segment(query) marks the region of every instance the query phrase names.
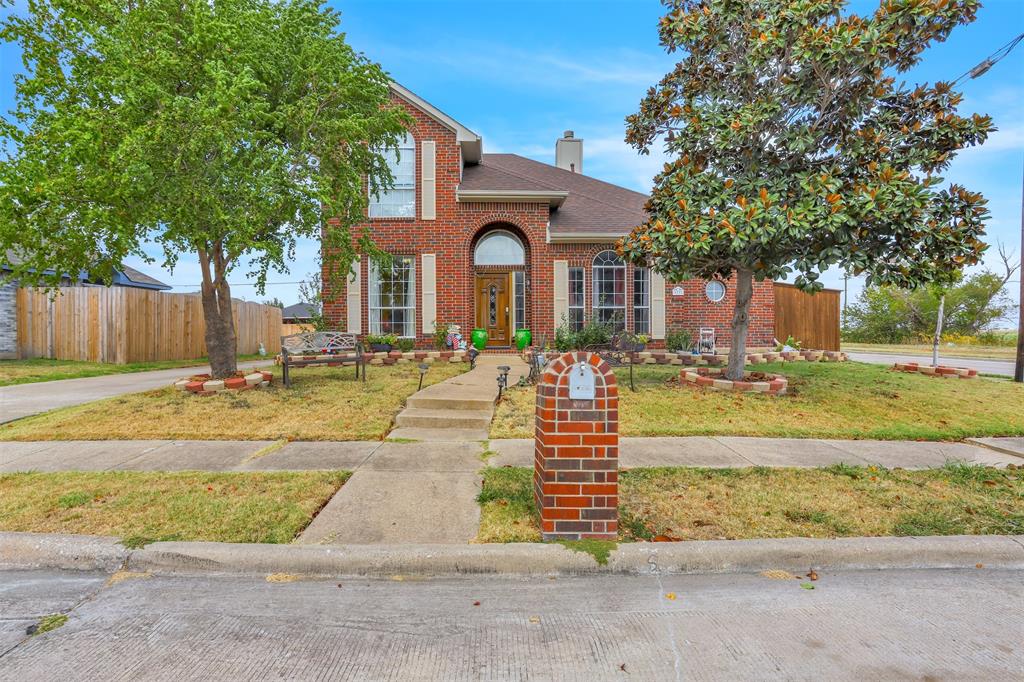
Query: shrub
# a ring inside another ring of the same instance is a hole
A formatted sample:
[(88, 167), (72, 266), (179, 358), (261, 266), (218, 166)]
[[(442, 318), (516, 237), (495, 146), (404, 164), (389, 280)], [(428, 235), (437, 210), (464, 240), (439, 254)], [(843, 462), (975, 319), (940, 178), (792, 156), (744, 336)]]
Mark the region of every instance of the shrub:
[(446, 350), (447, 346), (447, 337), (450, 325), (446, 323), (439, 324), (435, 322), (435, 327), (433, 337), (435, 347), (440, 351)]
[(680, 351), (687, 352), (691, 350), (693, 341), (691, 333), (685, 330), (677, 330), (667, 334), (666, 339), (666, 349), (670, 351)]
[(563, 316), (561, 324), (556, 328), (554, 342), (555, 349), (559, 352), (566, 352), (577, 347), (577, 334), (573, 329), (567, 319)]
[(594, 321), (592, 321), (583, 327), (580, 331), (576, 333), (576, 340), (575, 347), (579, 350), (589, 346), (609, 343), (613, 334), (611, 327), (608, 325)]
[(415, 345), (415, 340), (410, 338), (402, 338), (398, 340), (397, 346), (400, 351), (405, 352), (410, 352), (414, 349)]

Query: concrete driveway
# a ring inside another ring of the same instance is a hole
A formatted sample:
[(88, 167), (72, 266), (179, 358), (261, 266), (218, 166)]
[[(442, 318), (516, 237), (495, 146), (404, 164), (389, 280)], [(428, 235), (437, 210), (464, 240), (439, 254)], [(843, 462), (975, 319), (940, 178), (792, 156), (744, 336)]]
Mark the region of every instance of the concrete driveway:
[[(951, 357), (940, 354), (940, 364), (975, 368), (981, 373), (1008, 376), (1013, 376), (1014, 368), (1014, 362), (1005, 360), (991, 360), (972, 358)], [(891, 365), (895, 363), (911, 363), (915, 362), (924, 365), (931, 365), (931, 356), (876, 353), (847, 352), (851, 360), (868, 363)]]
[[(55, 409), (89, 402), (122, 394), (138, 392), (165, 387), (184, 376), (209, 371), (208, 364), (190, 367), (44, 382), (40, 382), (0, 387), (0, 424)], [(239, 370), (272, 365), (272, 360), (239, 362)]]

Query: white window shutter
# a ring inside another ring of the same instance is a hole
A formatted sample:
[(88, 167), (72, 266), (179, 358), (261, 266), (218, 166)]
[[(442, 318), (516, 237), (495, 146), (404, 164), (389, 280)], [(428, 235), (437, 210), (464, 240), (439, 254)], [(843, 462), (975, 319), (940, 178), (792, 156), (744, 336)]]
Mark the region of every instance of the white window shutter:
[(347, 313), (347, 332), (359, 334), (362, 333), (361, 323), (362, 319), (361, 310), (361, 263), (357, 261), (352, 264), (352, 270), (347, 279), (347, 291), (346, 295)]
[(436, 287), (436, 254), (421, 254), (421, 302), (422, 334), (433, 335), (436, 321), (436, 306), (437, 302)]
[(421, 220), (434, 220), (436, 216), (436, 141), (423, 141), (421, 145)]
[(666, 283), (664, 277), (651, 269), (650, 276), (651, 296), (650, 300), (651, 304), (651, 339), (664, 339), (666, 335)]
[(554, 272), (553, 291), (554, 313), (554, 326), (556, 328), (563, 323), (563, 317), (568, 319), (568, 261), (564, 260), (553, 260)]

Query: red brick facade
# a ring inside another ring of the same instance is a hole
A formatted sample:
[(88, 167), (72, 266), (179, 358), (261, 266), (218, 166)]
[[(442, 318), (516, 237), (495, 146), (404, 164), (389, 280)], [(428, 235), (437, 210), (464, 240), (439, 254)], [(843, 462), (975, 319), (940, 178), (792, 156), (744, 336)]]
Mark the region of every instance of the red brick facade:
[[(537, 387), (534, 483), (535, 498), (541, 517), (543, 539), (617, 539), (618, 523), (618, 395), (615, 375), (611, 367), (597, 355), (580, 352), (564, 354), (549, 363)], [(576, 362), (585, 363), (594, 376), (594, 400), (575, 400), (570, 397), (569, 376)]]
[[(479, 237), (495, 227), (511, 231), (522, 240), (526, 251), (526, 266), (510, 268), (525, 270), (525, 324), (536, 340), (553, 338), (555, 325), (553, 292), (555, 260), (567, 260), (569, 267), (582, 267), (585, 271), (585, 316), (589, 321), (593, 282), (593, 256), (604, 250), (613, 248), (613, 243), (550, 243), (547, 226), (551, 210), (547, 201), (508, 203), (456, 201), (456, 191), (461, 179), (462, 161), (459, 144), (452, 129), (395, 95), (394, 100), (404, 106), (416, 120), (411, 132), (416, 144), (417, 185), (415, 218), (371, 218), (355, 229), (356, 234), (369, 229), (376, 244), (393, 255), (416, 256), (417, 279), (421, 268), (420, 254), (436, 254), (436, 322), (460, 325), (466, 338), (475, 324), (474, 276), (473, 249)], [(705, 297), (703, 280), (682, 282), (683, 296), (673, 295), (674, 283), (665, 283), (665, 331), (689, 330), (696, 339), (698, 327), (715, 327), (719, 345), (727, 347), (734, 295), (729, 285), (725, 299), (714, 304)], [(774, 299), (772, 282), (756, 283), (748, 342), (751, 347), (770, 345), (774, 330)], [(436, 143), (436, 220), (421, 220), (421, 142), (431, 140)], [(325, 272), (324, 310), (326, 318), (338, 329), (347, 328), (347, 292), (330, 290)], [(369, 269), (365, 256), (361, 267), (362, 333), (370, 332), (368, 311)], [(633, 330), (633, 267), (626, 266), (626, 328)], [(421, 324), (421, 291), (417, 281), (416, 347), (428, 347), (432, 340)], [(623, 225), (623, 234), (633, 226)]]

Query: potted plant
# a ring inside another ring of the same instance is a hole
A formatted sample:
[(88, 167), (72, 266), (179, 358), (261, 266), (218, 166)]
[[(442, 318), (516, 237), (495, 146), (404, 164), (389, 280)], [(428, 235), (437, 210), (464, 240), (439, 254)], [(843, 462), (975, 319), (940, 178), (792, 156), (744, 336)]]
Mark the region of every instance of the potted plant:
[(471, 333), (471, 341), (473, 346), (479, 351), (483, 351), (486, 347), (489, 337), (486, 329), (480, 328), (474, 328)]
[(517, 349), (520, 351), (524, 350), (528, 346), (529, 346), (532, 340), (532, 335), (530, 329), (517, 329), (515, 332), (515, 337)]
[(393, 334), (379, 335), (371, 335), (366, 336), (364, 340), (372, 352), (390, 352), (394, 347), (397, 341), (397, 336)]

